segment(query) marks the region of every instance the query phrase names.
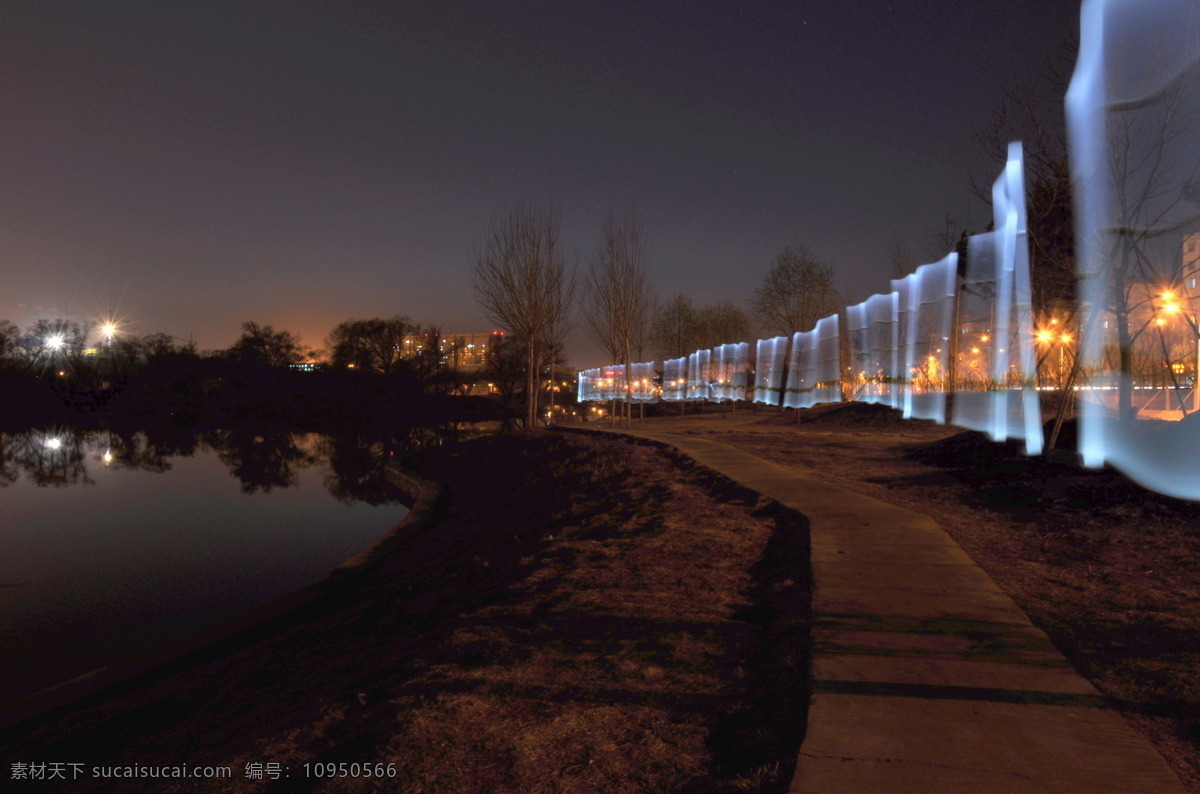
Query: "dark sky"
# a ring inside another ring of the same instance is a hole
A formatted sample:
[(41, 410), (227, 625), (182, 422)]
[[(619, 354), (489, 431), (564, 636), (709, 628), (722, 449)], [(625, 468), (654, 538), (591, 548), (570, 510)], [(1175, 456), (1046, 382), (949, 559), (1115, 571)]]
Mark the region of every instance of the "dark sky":
[[(742, 304), (784, 244), (801, 242), (836, 266), (848, 303), (887, 288), (891, 240), (898, 236), (922, 262), (935, 259), (933, 236), (947, 213), (981, 231), (990, 211), (971, 196), (970, 175), (988, 176), (988, 154), (974, 139), (1015, 79), (1032, 76), (1078, 32), (1078, 2), (1067, 0), (794, 1), (790, 2), (253, 2), (7, 2), (0, 5), (0, 316), (24, 325), (57, 311), (82, 320), (116, 312), (131, 330), (193, 337), (201, 348), (227, 347), (248, 319), (298, 332), (314, 348), (341, 319), (399, 314), (455, 332), (490, 330), (468, 286), (472, 250), (494, 211), (526, 198), (552, 198), (562, 206), (567, 247), (587, 267), (607, 209), (636, 201), (648, 229), (651, 274), (662, 296), (685, 292), (701, 303), (729, 299)], [(575, 367), (607, 364), (580, 329), (567, 350)]]

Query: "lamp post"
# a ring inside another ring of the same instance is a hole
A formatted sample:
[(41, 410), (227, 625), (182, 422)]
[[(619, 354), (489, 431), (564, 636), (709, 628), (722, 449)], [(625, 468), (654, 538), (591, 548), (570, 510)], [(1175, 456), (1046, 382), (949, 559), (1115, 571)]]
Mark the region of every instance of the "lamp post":
[[(1196, 337), (1197, 348), (1196, 359), (1196, 370), (1193, 380), (1193, 410), (1200, 413), (1200, 326), (1197, 325), (1198, 319), (1197, 315), (1193, 314), (1190, 323), (1192, 332)], [(1174, 291), (1165, 291), (1160, 296), (1166, 301), (1163, 307), (1164, 311), (1171, 314), (1181, 314), (1181, 307), (1175, 300)], [(1180, 398), (1181, 410), (1185, 410), (1182, 406), (1182, 398)], [(1161, 319), (1157, 321), (1161, 326), (1163, 322)]]
[(1065, 367), (1064, 356), (1066, 346), (1071, 343), (1072, 339), (1069, 334), (1064, 333), (1060, 335), (1059, 344), (1059, 381), (1060, 391), (1065, 390)]

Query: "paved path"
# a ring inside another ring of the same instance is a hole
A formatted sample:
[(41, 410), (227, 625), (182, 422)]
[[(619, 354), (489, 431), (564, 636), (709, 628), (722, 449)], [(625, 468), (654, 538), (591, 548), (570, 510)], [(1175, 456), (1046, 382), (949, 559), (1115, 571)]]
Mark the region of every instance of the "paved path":
[(791, 792), (1151, 792), (1159, 794), (1185, 791), (1174, 774), (1145, 737), (1133, 730), (1065, 660), (1048, 639), (939, 525), (927, 517), (809, 477), (707, 437), (636, 427), (629, 433), (670, 444), (701, 464), (802, 513), (810, 520), (814, 585), (813, 700)]

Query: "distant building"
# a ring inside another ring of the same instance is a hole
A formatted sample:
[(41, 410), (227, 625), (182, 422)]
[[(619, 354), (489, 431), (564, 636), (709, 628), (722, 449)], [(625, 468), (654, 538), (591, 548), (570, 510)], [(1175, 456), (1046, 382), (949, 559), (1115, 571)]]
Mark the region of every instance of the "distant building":
[[(500, 330), (488, 333), (450, 333), (436, 336), (441, 363), (461, 373), (477, 373), (487, 365), (497, 345), (504, 335)], [(430, 334), (410, 334), (404, 336), (401, 343), (401, 358), (411, 358), (423, 351), (430, 342)]]

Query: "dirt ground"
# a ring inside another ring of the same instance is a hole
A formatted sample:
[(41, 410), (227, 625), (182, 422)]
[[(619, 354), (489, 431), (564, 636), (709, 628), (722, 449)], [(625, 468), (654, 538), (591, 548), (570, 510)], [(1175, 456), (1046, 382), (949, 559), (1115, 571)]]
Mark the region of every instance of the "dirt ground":
[[(806, 719), (810, 603), (807, 523), (795, 514), (653, 448), (603, 436), (541, 433), (497, 436), (440, 448), (422, 461), (422, 472), (443, 485), (443, 500), (433, 519), (359, 582), (338, 588), (316, 604), (179, 667), (0, 735), (0, 779), (8, 783), (18, 764), (83, 763), (84, 775), (68, 782), (11, 781), (21, 791), (303, 791), (500, 792), (785, 791), (793, 773)], [(174, 766), (228, 766), (232, 778), (219, 781), (127, 780), (92, 778), (93, 767)]]
[[(226, 764), (237, 783), (116, 785), (110, 779), (22, 790), (467, 791), (786, 790), (802, 736), (807, 693), (807, 531), (802, 520), (648, 447), (574, 434), (495, 437), (440, 451), (425, 461), (427, 472), (446, 484), (446, 504), (433, 522), (360, 582), (337, 590), (313, 607), (153, 680), (144, 680), (0, 737), (0, 775), (9, 776), (11, 763), (85, 761), (90, 764)], [(1150, 494), (1112, 471), (1081, 471), (1064, 456), (1038, 460), (958, 428), (902, 419), (886, 408), (854, 404), (781, 414), (765, 409), (644, 420), (676, 431), (709, 434), (809, 474), (927, 514), (943, 525), (1131, 722), (1148, 735), (1192, 792), (1200, 792), (1200, 505)], [(305, 775), (306, 763), (395, 763), (396, 779)], [(244, 772), (255, 763), (264, 779), (248, 781)]]
[(1200, 503), (1181, 501), (1149, 492), (1112, 470), (1082, 470), (1069, 454), (1027, 459), (1015, 443), (997, 444), (978, 433), (924, 421), (904, 420), (888, 408), (857, 403), (782, 413), (765, 409), (646, 419), (646, 424), (712, 436), (807, 474), (924, 513), (937, 520), (1050, 637), (1071, 663), (1153, 742), (1191, 791), (1200, 792)]

